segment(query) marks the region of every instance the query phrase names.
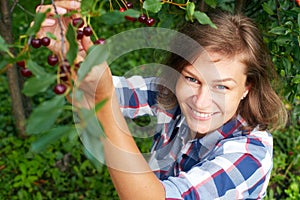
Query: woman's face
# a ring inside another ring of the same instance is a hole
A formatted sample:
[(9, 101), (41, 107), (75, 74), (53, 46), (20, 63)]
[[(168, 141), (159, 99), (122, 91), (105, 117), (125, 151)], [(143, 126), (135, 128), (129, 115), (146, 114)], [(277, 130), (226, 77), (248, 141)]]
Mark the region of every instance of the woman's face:
[(181, 75), (176, 84), (176, 95), (181, 109), (186, 118), (188, 125), (193, 132), (200, 134), (205, 134), (219, 128), (233, 117), (236, 113), (239, 103), (247, 94), (249, 89), (246, 85), (246, 74), (245, 76), (246, 66), (240, 62), (241, 55), (231, 58), (223, 57), (222, 55), (214, 53), (202, 53), (193, 64), (186, 66), (181, 73)]

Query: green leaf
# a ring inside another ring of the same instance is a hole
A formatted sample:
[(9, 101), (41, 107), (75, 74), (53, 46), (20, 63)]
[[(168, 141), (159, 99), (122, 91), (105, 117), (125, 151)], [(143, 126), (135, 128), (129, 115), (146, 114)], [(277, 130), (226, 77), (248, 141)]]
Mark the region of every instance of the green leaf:
[(7, 52), (9, 51), (9, 49), (5, 41), (1, 36), (0, 34), (0, 51)]
[(83, 80), (83, 79), (93, 67), (102, 63), (108, 59), (109, 54), (107, 46), (107, 43), (102, 45), (96, 45), (92, 47), (94, 48), (90, 51), (89, 52), (86, 58), (82, 64), (81, 65), (78, 71), (78, 81)]
[(42, 23), (45, 19), (46, 17), (46, 13), (49, 12), (49, 11), (45, 12), (38, 12), (35, 16), (34, 22), (32, 26), (30, 27), (29, 28), (26, 33), (26, 34), (31, 36), (36, 34), (40, 29)]
[(80, 119), (80, 126), (77, 127), (78, 132), (79, 130), (81, 140), (87, 152), (91, 154), (89, 157), (94, 158), (98, 161), (103, 163), (104, 159), (102, 145), (100, 138), (105, 136), (103, 129), (95, 114), (95, 110), (89, 110), (82, 108), (79, 113)]
[(211, 7), (214, 8), (216, 8), (217, 4), (217, 0), (205, 0), (205, 3)]
[(110, 11), (112, 12), (108, 12), (104, 14), (99, 17), (100, 19), (98, 20), (106, 24), (107, 25), (112, 25), (119, 24), (126, 21), (125, 20), (125, 19), (122, 13), (118, 11)]
[(34, 75), (43, 77), (44, 75), (45, 77), (46, 73), (44, 69), (35, 62), (30, 59), (26, 60), (26, 66), (29, 67), (27, 68), (31, 70)]
[(25, 82), (22, 92), (27, 96), (33, 96), (37, 94), (38, 93), (46, 91), (49, 87), (50, 85), (54, 83), (56, 79), (56, 75), (48, 74), (43, 75), (45, 76), (38, 76), (30, 78)]
[(96, 103), (95, 110), (96, 112), (100, 110), (105, 104), (107, 101), (107, 99), (105, 99), (103, 100), (97, 104)]
[(78, 43), (77, 43), (75, 31), (72, 25), (70, 24), (69, 23), (66, 35), (67, 40), (69, 43), (69, 49), (66, 56), (68, 61), (70, 65), (73, 65), (75, 59), (76, 59), (78, 51)]
[(123, 12), (121, 12), (122, 15), (127, 16), (138, 18), (140, 15), (140, 11), (139, 11), (132, 9), (128, 9)]
[(299, 12), (297, 19), (299, 29), (300, 27), (300, 13)]
[(31, 148), (32, 151), (37, 153), (42, 151), (46, 149), (49, 145), (54, 143), (61, 139), (62, 137), (70, 134), (76, 131), (74, 126), (60, 126), (51, 129), (47, 131), (40, 137), (35, 141), (32, 143)]
[(278, 27), (274, 27), (268, 32), (278, 35), (285, 35), (285, 33), (287, 29), (288, 28), (286, 28), (282, 26), (276, 26)]
[(188, 20), (193, 21), (193, 17), (195, 10), (195, 4), (192, 2), (188, 2), (187, 4), (186, 11), (187, 15), (186, 13)]
[(300, 74), (297, 74), (292, 80), (293, 83), (298, 84), (300, 83)]
[(50, 39), (57, 40), (57, 38), (53, 33), (49, 32), (48, 33), (47, 31), (46, 36), (50, 38)]
[(26, 131), (29, 134), (38, 134), (46, 131), (50, 129), (54, 124), (59, 115), (61, 114), (63, 110), (63, 106), (65, 105), (65, 100), (64, 96), (60, 95), (62, 96), (56, 96), (50, 100), (42, 103), (36, 108), (34, 109), (27, 122)]
[(207, 24), (209, 25), (213, 28), (217, 28), (216, 26), (210, 19), (206, 14), (206, 13), (199, 11), (195, 11), (194, 16), (200, 24), (205, 24), (203, 25)]
[(262, 5), (264, 11), (268, 13), (270, 15), (274, 15), (275, 13), (273, 11), (271, 6), (269, 5), (267, 4), (269, 3), (264, 2)]
[(160, 0), (145, 0), (143, 4), (143, 9), (144, 9), (151, 12), (156, 13), (160, 11), (162, 7), (162, 4)]

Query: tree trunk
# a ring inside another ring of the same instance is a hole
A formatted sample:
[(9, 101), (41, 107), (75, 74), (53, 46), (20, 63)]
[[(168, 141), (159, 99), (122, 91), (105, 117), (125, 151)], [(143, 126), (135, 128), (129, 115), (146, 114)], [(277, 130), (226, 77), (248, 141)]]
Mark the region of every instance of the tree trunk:
[[(19, 75), (17, 69), (15, 65), (13, 65), (7, 69), (7, 76), (12, 103), (12, 113), (15, 120), (15, 124), (18, 132), (18, 136), (22, 137), (26, 137), (25, 130), (25, 118), (26, 120), (25, 110), (23, 104), (23, 98), (21, 93), (20, 84), (19, 85), (20, 81)], [(13, 43), (12, 28), (12, 23), (10, 9), (8, 0), (1, 0), (0, 3), (0, 10), (1, 14), (0, 23), (0, 30), (4, 30), (6, 31), (1, 31), (0, 33), (6, 42), (6, 43), (11, 44)], [(13, 50), (10, 51), (13, 52)]]
[(244, 8), (246, 3), (246, 0), (236, 0), (235, 3), (235, 11), (233, 12), (238, 13), (243, 13)]

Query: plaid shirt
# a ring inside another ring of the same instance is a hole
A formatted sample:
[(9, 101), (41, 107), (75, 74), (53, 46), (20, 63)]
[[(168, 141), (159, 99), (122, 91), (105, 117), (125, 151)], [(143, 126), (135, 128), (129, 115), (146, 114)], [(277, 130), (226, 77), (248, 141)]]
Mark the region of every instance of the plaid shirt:
[(166, 111), (157, 106), (156, 95), (157, 78), (143, 78), (139, 76), (135, 76), (128, 79), (121, 77), (114, 77), (114, 81), (121, 109), (126, 117), (133, 118), (144, 115), (156, 116), (158, 120), (149, 164), (165, 188), (166, 195), (166, 199), (227, 199), (231, 200), (236, 199), (262, 199), (265, 195), (272, 168), (272, 156), (273, 141), (272, 137), (268, 132), (255, 129), (250, 132), (246, 132), (239, 129), (247, 123), (239, 116), (231, 120), (217, 130), (212, 132), (201, 138), (196, 139), (192, 138), (184, 116), (181, 113), (179, 107)]

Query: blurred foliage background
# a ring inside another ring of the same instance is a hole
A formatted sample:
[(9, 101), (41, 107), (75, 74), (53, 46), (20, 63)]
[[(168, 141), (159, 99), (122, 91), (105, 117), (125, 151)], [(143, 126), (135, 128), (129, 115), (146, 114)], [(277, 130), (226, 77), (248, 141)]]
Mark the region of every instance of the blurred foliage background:
[[(62, 102), (60, 115), (54, 118), (55, 123), (49, 125), (49, 132), (28, 133), (25, 128), (21, 134), (17, 125), (18, 121), (13, 111), (13, 92), (10, 86), (15, 82), (23, 88), (28, 79), (21, 76), (15, 62), (22, 58), (20, 54), (24, 47), (24, 38), (31, 22), (35, 16), (35, 6), (44, 2), (36, 0), (25, 0), (21, 1), (3, 0), (1, 4), (0, 20), (2, 24), (0, 34), (5, 39), (12, 53), (17, 56), (11, 59), (4, 50), (0, 56), (0, 183), (0, 199), (32, 199), (36, 200), (45, 199), (118, 199), (106, 167), (98, 163), (83, 147), (77, 133), (71, 128), (61, 134), (53, 131), (50, 127), (71, 127), (73, 122), (72, 111), (66, 102)], [(156, 20), (154, 26), (175, 29), (184, 20), (206, 21), (206, 17), (198, 17), (198, 13), (207, 13), (214, 9), (219, 9), (231, 12), (242, 12), (255, 20), (263, 33), (265, 41), (269, 48), (279, 76), (279, 81), (273, 82), (282, 97), (289, 114), (289, 121), (287, 126), (274, 132), (274, 167), (266, 199), (300, 199), (300, 162), (298, 153), (300, 148), (300, 120), (299, 116), (300, 108), (300, 72), (300, 9), (298, 1), (290, 0), (236, 0), (195, 0), (191, 1), (179, 0), (170, 1), (148, 0), (144, 1), (130, 0), (133, 4), (133, 11), (126, 13), (134, 18), (143, 13)], [(140, 27), (146, 26), (138, 21), (133, 22), (120, 15), (119, 9), (125, 5), (123, 0), (105, 0), (101, 1), (93, 0), (82, 0), (85, 6), (84, 10), (94, 9), (89, 13), (84, 13), (91, 16), (90, 21), (97, 36), (106, 39), (118, 33)], [(137, 66), (162, 60), (163, 52), (151, 49), (142, 49), (128, 53), (115, 60), (110, 66), (114, 75), (122, 75)], [(28, 120), (32, 116), (32, 112), (43, 105), (49, 106), (49, 102), (56, 97), (51, 88), (56, 83), (52, 82), (43, 91), (31, 96), (22, 95), (22, 99), (25, 119), (33, 123), (40, 121), (50, 121), (51, 116), (46, 113), (35, 116)], [(47, 57), (50, 53), (48, 49), (43, 47), (38, 49), (30, 49), (30, 59), (34, 61), (48, 73), (54, 74), (56, 70), (47, 64)], [(136, 138), (137, 143), (143, 152), (149, 152), (151, 145), (151, 139)], [(8, 6), (12, 25), (7, 27), (3, 26), (6, 14), (3, 10), (5, 2)], [(8, 66), (18, 72), (17, 78), (13, 80), (9, 77)], [(7, 41), (5, 34), (11, 29), (12, 35), (12, 41)], [(149, 123), (143, 119), (138, 123)], [(196, 16), (193, 11), (198, 11)], [(51, 3), (49, 0), (43, 3)], [(194, 10), (190, 7), (195, 6)]]

